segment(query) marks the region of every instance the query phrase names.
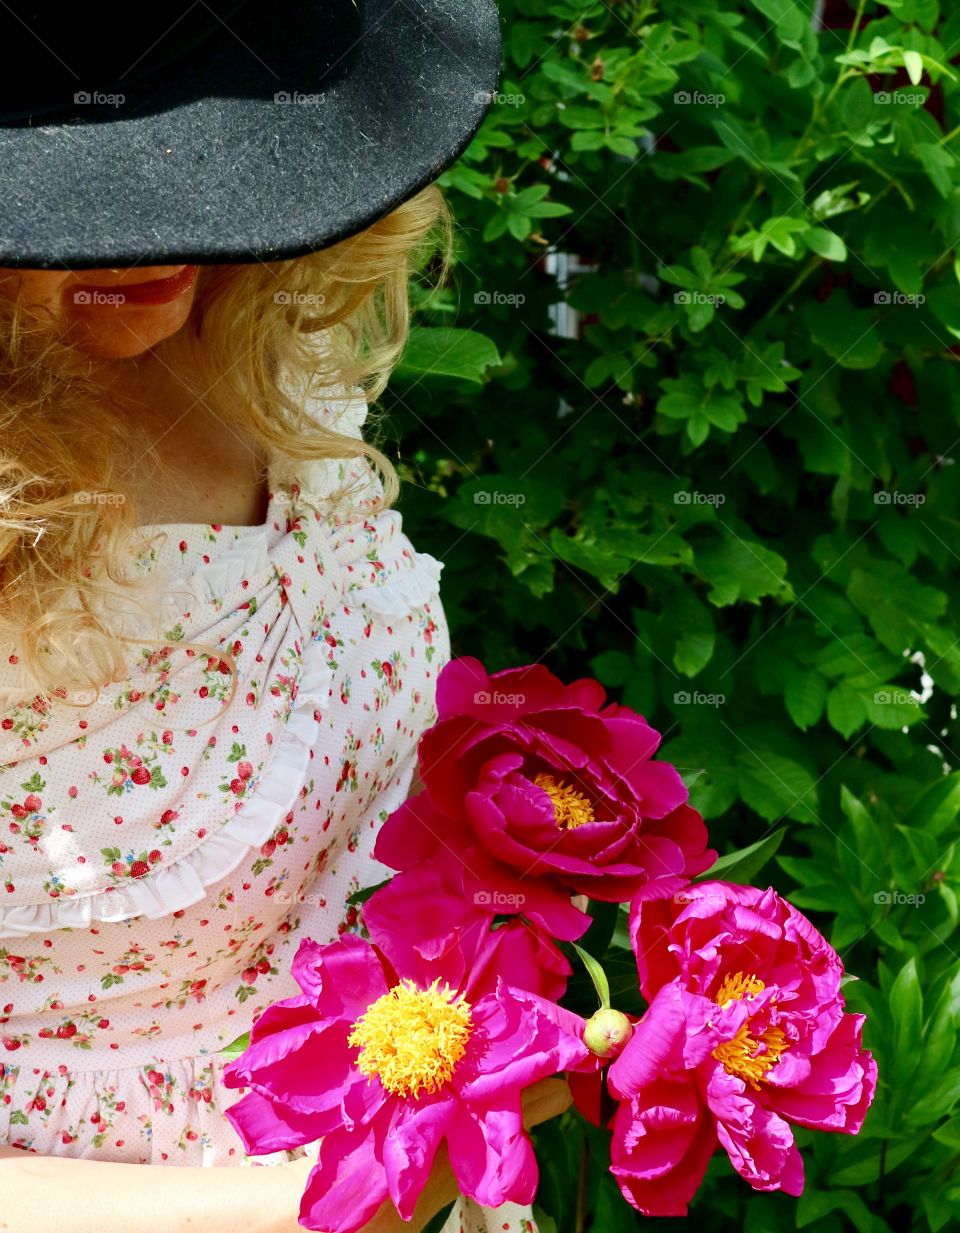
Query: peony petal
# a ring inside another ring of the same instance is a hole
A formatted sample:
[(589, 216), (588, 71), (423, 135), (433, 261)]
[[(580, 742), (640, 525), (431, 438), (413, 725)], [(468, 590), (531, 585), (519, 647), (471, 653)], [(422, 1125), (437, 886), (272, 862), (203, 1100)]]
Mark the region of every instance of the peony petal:
[(770, 1101), (781, 1115), (791, 1121), (814, 1129), (835, 1130), (847, 1133), (858, 1133), (875, 1090), (877, 1070), (873, 1055), (861, 1048), (861, 1033), (864, 1015), (846, 1014), (823, 1051), (811, 1058), (809, 1072), (800, 1088), (784, 1087), (781, 1082), (780, 1064), (771, 1070), (769, 1079)]
[(294, 1111), (308, 1114), (339, 1106), (341, 1093), (348, 1084), (363, 1080), (354, 1065), (354, 1057), (346, 1042), (348, 1031), (345, 1025), (335, 1022), (324, 1026), (303, 1025), (276, 1033), (248, 1047), (241, 1056), (224, 1068), (226, 1086), (250, 1088)]
[(488, 1104), (481, 1110), (458, 1105), (447, 1131), (449, 1157), (460, 1191), (484, 1207), (496, 1207), (506, 1202), (525, 1204), (532, 1202), (537, 1189), (538, 1173), (533, 1148), (523, 1128), (520, 1104), (518, 1099), (515, 1104)]
[(335, 1132), (324, 1138), (320, 1145), (318, 1163), (310, 1173), (299, 1210), (300, 1223), (307, 1228), (332, 1233), (357, 1233), (371, 1219), (388, 1195), (386, 1176), (380, 1157), (387, 1122), (378, 1128), (376, 1136), (371, 1134), (359, 1139), (343, 1131)]
[(224, 1110), (224, 1115), (241, 1138), (246, 1155), (257, 1155), (280, 1150), (296, 1148), (314, 1142), (336, 1126), (336, 1122), (319, 1115), (298, 1113), (251, 1090)]
[(439, 847), (455, 853), (461, 850), (465, 837), (466, 829), (453, 818), (437, 809), (427, 792), (421, 792), (404, 801), (385, 821), (378, 832), (373, 853), (375, 859), (394, 869), (403, 870), (430, 859)]
[(635, 1026), (631, 1037), (624, 1049), (608, 1069), (608, 1085), (613, 1096), (621, 1100), (634, 1098), (641, 1090), (657, 1081), (663, 1075), (684, 1071), (683, 1050), (686, 1027), (683, 1002), (683, 991), (678, 982), (673, 982), (660, 990), (643, 1016)]
[(379, 946), (399, 973), (425, 986), (438, 976), (459, 988), (467, 968), (463, 952), (471, 953), (488, 932), (493, 918), (493, 910), (473, 904), (464, 893), (461, 868), (441, 852), (430, 862), (415, 866), (397, 875), (372, 895), (363, 908), (363, 920), (373, 942)]
[(527, 991), (505, 985), (501, 979), (495, 995), (482, 998), (472, 1008), (476, 1040), (483, 1043), (471, 1057), (471, 1065), (462, 1067), (454, 1082), (462, 1098), (473, 1103), (496, 1099), (499, 1094), (511, 1091), (517, 1092), (537, 1081), (585, 1061), (591, 1055), (582, 1038), (585, 1023), (579, 1016)]
[(407, 1105), (395, 1122), (392, 1131), (385, 1139), (383, 1157), (389, 1195), (403, 1220), (410, 1220), (419, 1197), (429, 1177), (437, 1149), (454, 1116), (455, 1102), (449, 1098), (425, 1099), (414, 1106)]
[(312, 999), (319, 1015), (324, 1018), (354, 1020), (387, 989), (382, 966), (370, 943), (354, 934), (344, 934), (334, 942), (321, 946), (308, 937), (301, 941), (292, 963), (292, 974), (306, 996)]
[(803, 1191), (803, 1165), (789, 1126), (777, 1113), (758, 1104), (746, 1090), (743, 1081), (727, 1074), (718, 1064), (706, 1084), (707, 1103), (716, 1120), (717, 1136), (736, 1170), (755, 1190), (781, 1190), (796, 1197)]
[(498, 979), (513, 987), (527, 990), (552, 1002), (559, 1000), (564, 994), (572, 969), (564, 955), (548, 938), (527, 922), (516, 919), (505, 923), (485, 935), (483, 941), (471, 960), (465, 991), (469, 1000), (474, 1001), (485, 995), (495, 993)]
[(611, 1170), (624, 1197), (643, 1214), (650, 1216), (686, 1216), (688, 1204), (703, 1178), (707, 1165), (717, 1146), (716, 1134), (710, 1117), (692, 1082), (673, 1083), (658, 1080), (645, 1089), (638, 1100), (621, 1104), (614, 1119), (611, 1143)]
[(249, 1033), (250, 1044), (256, 1042), (271, 1034), (295, 1026), (319, 1021), (316, 1010), (311, 1000), (302, 994), (288, 999), (284, 999), (271, 1004), (254, 1020)]

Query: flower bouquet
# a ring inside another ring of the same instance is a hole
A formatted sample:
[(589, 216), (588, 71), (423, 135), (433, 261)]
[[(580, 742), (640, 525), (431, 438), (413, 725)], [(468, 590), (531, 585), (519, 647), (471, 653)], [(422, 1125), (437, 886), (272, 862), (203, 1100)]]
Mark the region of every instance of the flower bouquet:
[[(860, 1044), (864, 1016), (844, 1012), (841, 959), (807, 919), (773, 891), (727, 883), (679, 771), (655, 756), (661, 738), (639, 714), (607, 700), (601, 684), (587, 677), (565, 685), (540, 664), (488, 674), (479, 660), (468, 656), (448, 662), (437, 679), (437, 720), (417, 746), (422, 792), (406, 801), (382, 825), (373, 854), (396, 875), (360, 895), (362, 931), (323, 945), (304, 939), (292, 964), (300, 995), (270, 1005), (254, 1023), (244, 1051), (224, 1069), (226, 1086), (251, 1089), (226, 1113), (250, 1156), (320, 1142), (299, 1210), (306, 1229), (356, 1233), (387, 1198), (409, 1220), (443, 1141), (461, 1192), (486, 1207), (533, 1201), (538, 1181), (537, 1161), (522, 1120), (522, 1092), (542, 1078), (565, 1072), (580, 1114), (610, 1132), (610, 1169), (624, 1198), (645, 1215), (683, 1216), (718, 1145), (753, 1188), (801, 1194), (804, 1168), (790, 1125), (857, 1133), (876, 1088), (876, 1065)], [(626, 1014), (613, 1006), (601, 956), (617, 926), (625, 930), (646, 1010)], [(585, 1016), (570, 1007), (574, 961), (586, 967), (601, 1005)]]

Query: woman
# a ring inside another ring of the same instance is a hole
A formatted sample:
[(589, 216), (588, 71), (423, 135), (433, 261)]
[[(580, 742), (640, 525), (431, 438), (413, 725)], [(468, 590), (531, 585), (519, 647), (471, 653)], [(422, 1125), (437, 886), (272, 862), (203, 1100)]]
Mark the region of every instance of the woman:
[[(413, 548), (392, 505), (399, 487), (389, 460), (360, 433), (407, 336), (407, 280), (432, 252), (449, 253), (450, 222), (433, 178), (458, 155), (482, 118), (496, 73), (497, 14), (486, 2), (271, 4), (221, 3), (151, 7), (135, 46), (109, 3), (48, 15), (3, 6), (12, 79), (0, 121), (0, 162), (10, 190), (0, 194), (0, 643), (0, 1222), (13, 1231), (171, 1230), (293, 1231), (310, 1156), (283, 1152), (268, 1169), (239, 1169), (242, 1148), (223, 1111), (244, 1093), (221, 1086), (222, 1051), (271, 1003), (296, 992), (289, 965), (302, 936), (325, 942), (357, 924), (348, 896), (384, 874), (370, 854), (378, 825), (410, 792), (418, 737), (432, 721), (435, 676), (451, 652), (438, 591), (441, 563)], [(528, 1211), (485, 1212), (463, 1200), (446, 1229), (531, 1228)], [(421, 1227), (457, 1193), (442, 1152), (411, 1227)], [(529, 1125), (565, 1108), (565, 1086), (554, 1080), (530, 1094)], [(405, 1226), (388, 1206), (367, 1227), (380, 1233)]]

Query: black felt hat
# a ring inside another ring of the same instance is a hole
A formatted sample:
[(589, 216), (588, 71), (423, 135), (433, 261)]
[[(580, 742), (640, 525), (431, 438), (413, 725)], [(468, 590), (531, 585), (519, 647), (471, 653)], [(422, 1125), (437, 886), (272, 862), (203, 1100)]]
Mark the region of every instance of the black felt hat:
[(0, 8), (4, 71), (0, 79), (0, 265), (76, 269), (179, 262), (206, 263), (280, 259), (318, 250), (357, 232), (424, 187), (460, 155), (489, 109), (500, 76), (500, 32), (495, 0), (122, 0), (6, 2)]

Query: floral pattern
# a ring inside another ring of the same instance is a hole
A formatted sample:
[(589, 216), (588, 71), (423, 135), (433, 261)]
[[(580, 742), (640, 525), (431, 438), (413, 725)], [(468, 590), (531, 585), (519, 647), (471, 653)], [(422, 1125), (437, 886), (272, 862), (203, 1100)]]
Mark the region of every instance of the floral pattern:
[[(371, 854), (378, 827), (409, 792), (419, 736), (435, 720), (434, 679), (451, 652), (437, 587), (441, 565), (409, 544), (398, 512), (342, 512), (330, 489), (366, 476), (375, 494), (380, 484), (364, 459), (315, 464), (286, 486), (272, 477), (268, 519), (260, 528), (185, 524), (141, 529), (130, 555), (136, 573), (157, 587), (162, 648), (131, 655), (130, 675), (87, 709), (16, 702), (0, 715), (0, 1142), (30, 1152), (152, 1164), (264, 1165), (303, 1155), (303, 1150), (247, 1160), (224, 1111), (244, 1093), (222, 1086), (222, 1049), (245, 1031), (270, 1003), (295, 994), (290, 964), (302, 936), (323, 944), (358, 927), (349, 895), (387, 875)], [(451, 1232), (534, 1229), (528, 1209), (506, 1207), (490, 1212), (462, 1200), (444, 1227)], [(367, 406), (354, 398), (337, 418), (325, 402), (319, 413), (358, 438)], [(242, 677), (232, 701), (225, 661), (178, 644), (196, 642), (230, 650)], [(0, 685), (19, 686), (16, 655), (0, 667)]]

